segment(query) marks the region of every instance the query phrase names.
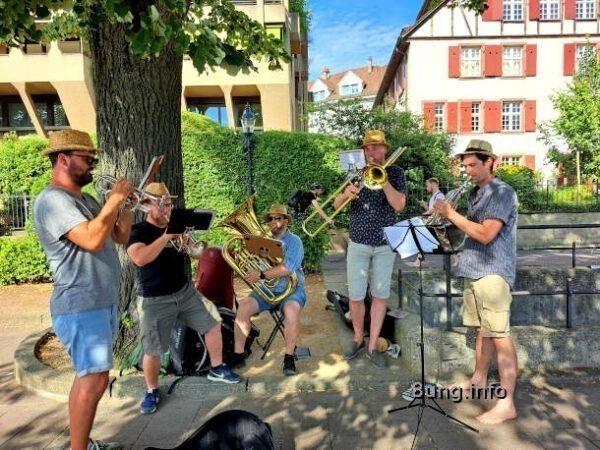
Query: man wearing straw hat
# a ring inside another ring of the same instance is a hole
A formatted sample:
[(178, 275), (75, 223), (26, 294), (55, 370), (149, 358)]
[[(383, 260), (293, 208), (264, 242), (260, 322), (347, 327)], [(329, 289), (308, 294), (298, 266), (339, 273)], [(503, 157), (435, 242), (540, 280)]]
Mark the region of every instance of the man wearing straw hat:
[(126, 243), (129, 239), (132, 217), (131, 211), (120, 207), (133, 191), (131, 182), (123, 178), (116, 181), (105, 205), (101, 208), (94, 198), (83, 192), (81, 188), (92, 181), (92, 171), (97, 163), (98, 150), (87, 133), (75, 130), (65, 130), (51, 134), (49, 148), (41, 152), (50, 158), (52, 166), (52, 181), (35, 200), (33, 216), (36, 230), (53, 272), (54, 284), (50, 307), (54, 331), (65, 346), (72, 360), (76, 373), (69, 397), (69, 413), (71, 450), (120, 448), (120, 446), (90, 439), (96, 408), (108, 384), (108, 373), (113, 365), (113, 341), (117, 330), (120, 274), (121, 268), (114, 243)]
[(269, 226), (273, 238), (283, 242), (284, 259), (282, 263), (264, 271), (250, 269), (244, 279), (251, 284), (264, 280), (281, 279), (273, 291), (274, 295), (283, 292), (287, 285), (287, 277), (295, 273), (298, 281), (296, 289), (277, 306), (270, 305), (253, 292), (241, 301), (237, 309), (234, 332), (234, 352), (230, 363), (232, 367), (245, 365), (246, 356), (244, 349), (246, 340), (250, 332), (251, 326), (251, 317), (266, 310), (277, 308), (283, 313), (284, 321), (285, 354), (283, 364), (283, 374), (289, 377), (296, 374), (295, 360), (294, 354), (300, 331), (300, 312), (306, 302), (305, 281), (304, 274), (301, 267), (304, 254), (303, 244), (300, 238), (288, 230), (288, 225), (294, 220), (287, 212), (287, 208), (281, 204), (273, 204), (267, 213), (263, 217)]
[[(350, 199), (350, 227), (349, 234), (350, 240), (347, 252), (347, 274), (350, 312), (354, 331), (354, 336), (350, 347), (343, 355), (346, 360), (354, 359), (365, 348), (364, 337), (365, 300), (369, 278), (369, 267), (373, 270), (370, 286), (372, 298), (370, 313), (371, 318), (367, 351), (367, 357), (377, 369), (382, 369), (387, 366), (383, 353), (377, 350), (376, 343), (381, 331), (387, 310), (387, 300), (390, 294), (391, 277), (395, 258), (395, 254), (387, 243), (383, 229), (387, 226), (391, 226), (397, 222), (397, 212), (403, 210), (406, 204), (406, 180), (403, 170), (395, 165), (386, 168), (388, 180), (381, 190), (360, 189), (357, 183), (349, 184), (343, 192), (334, 200), (334, 206), (337, 210), (344, 202)], [(381, 130), (370, 130), (365, 133), (362, 146), (367, 163), (383, 165), (386, 159), (386, 153), (391, 147)]]
[(470, 379), (456, 385), (464, 391), (472, 388), (483, 388), (487, 386), (488, 368), (495, 352), (497, 356), (500, 382), (506, 394), (492, 409), (477, 417), (480, 422), (491, 425), (515, 418), (517, 414), (514, 404), (514, 395), (517, 373), (517, 356), (510, 332), (510, 306), (512, 298), (510, 290), (515, 281), (516, 257), (517, 201), (516, 193), (510, 186), (494, 177), (493, 166), (497, 156), (493, 153), (491, 144), (482, 140), (471, 140), (464, 152), (459, 154), (462, 164), (475, 187), (469, 192), (467, 217), (463, 216), (454, 210), (449, 203), (443, 200), (436, 200), (434, 210), (444, 216), (466, 234), (464, 248), (455, 274), (464, 278), (463, 307), (463, 324), (477, 328), (475, 372)]
[(161, 206), (145, 197), (141, 200), (149, 208), (145, 220), (133, 226), (127, 252), (136, 267), (136, 275), (138, 299), (137, 309), (140, 320), (140, 336), (144, 353), (142, 365), (147, 388), (140, 406), (140, 413), (151, 414), (157, 411), (161, 396), (158, 384), (161, 365), (161, 356), (168, 350), (171, 330), (179, 319), (204, 337), (211, 365), (207, 378), (212, 381), (233, 384), (241, 382), (241, 377), (231, 371), (222, 361), (222, 350), (221, 317), (215, 304), (202, 297), (187, 277), (186, 259), (182, 253), (169, 244), (177, 235), (166, 233), (175, 197), (170, 194), (165, 184), (161, 182), (152, 182), (146, 187), (145, 193), (165, 200)]

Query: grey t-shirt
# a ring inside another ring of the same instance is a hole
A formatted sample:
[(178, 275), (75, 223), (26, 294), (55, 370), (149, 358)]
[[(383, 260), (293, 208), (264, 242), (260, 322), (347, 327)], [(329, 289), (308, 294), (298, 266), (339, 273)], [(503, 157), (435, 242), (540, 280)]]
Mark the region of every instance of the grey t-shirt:
[(67, 314), (118, 305), (120, 273), (120, 265), (115, 246), (110, 237), (99, 252), (88, 252), (64, 237), (74, 227), (97, 216), (101, 208), (94, 198), (86, 194), (81, 198), (64, 189), (48, 186), (35, 200), (33, 217), (36, 230), (53, 273), (54, 281), (54, 288), (50, 304), (51, 315)]
[(477, 279), (493, 274), (502, 276), (510, 286), (514, 287), (516, 264), (516, 242), (518, 211), (518, 204), (516, 192), (506, 183), (494, 178), (494, 180), (480, 189), (475, 187), (469, 194), (467, 218), (475, 222), (480, 223), (487, 219), (495, 219), (503, 221), (503, 225), (498, 234), (491, 242), (486, 245), (468, 237), (465, 241), (464, 249), (461, 254), (455, 276)]

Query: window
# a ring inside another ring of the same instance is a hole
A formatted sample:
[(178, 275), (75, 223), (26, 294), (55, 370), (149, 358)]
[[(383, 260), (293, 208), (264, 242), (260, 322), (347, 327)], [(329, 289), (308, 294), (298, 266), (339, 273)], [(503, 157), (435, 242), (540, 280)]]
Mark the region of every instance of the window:
[(523, 21), (523, 0), (504, 0), (503, 5), (503, 21)]
[(522, 102), (502, 102), (502, 131), (521, 131), (521, 118)]
[(212, 101), (206, 101), (202, 99), (187, 99), (187, 110), (190, 112), (207, 116), (216, 122), (223, 126), (229, 126), (227, 111), (225, 104), (220, 102)]
[(435, 103), (434, 112), (434, 131), (437, 132), (442, 132), (444, 129), (444, 103)]
[(559, 20), (559, 0), (540, 0), (540, 20)]
[[(16, 129), (18, 134), (27, 134), (34, 130), (33, 123), (24, 104), (18, 96), (6, 96), (0, 98), (0, 127), (7, 129)], [(48, 94), (46, 95), (33, 95), (34, 106), (41, 120), (43, 126), (49, 130), (65, 128), (69, 128), (69, 122), (63, 106), (57, 94)]]
[(471, 106), (471, 131), (473, 132), (477, 132), (481, 131), (481, 103), (477, 102), (473, 102)]
[(521, 76), (523, 73), (523, 46), (505, 46), (503, 49), (503, 59), (502, 76)]
[(317, 91), (312, 93), (313, 97), (313, 101), (321, 101), (325, 99), (326, 97), (326, 90), (320, 90), (322, 91)]
[(588, 45), (587, 43), (585, 44), (577, 44), (575, 50), (575, 68), (576, 70), (580, 70), (580, 64), (582, 59), (586, 53), (587, 52), (591, 52), (589, 53), (595, 54), (595, 49), (592, 45)]
[(477, 77), (481, 76), (481, 47), (461, 47), (460, 72), (461, 77)]
[(522, 166), (523, 164), (523, 157), (521, 156), (502, 156), (501, 161), (501, 165), (505, 165)]
[(360, 86), (359, 82), (354, 84), (342, 85), (341, 90), (341, 95), (351, 95), (360, 93)]
[(596, 0), (576, 0), (576, 19), (595, 19), (596, 14), (595, 9)]

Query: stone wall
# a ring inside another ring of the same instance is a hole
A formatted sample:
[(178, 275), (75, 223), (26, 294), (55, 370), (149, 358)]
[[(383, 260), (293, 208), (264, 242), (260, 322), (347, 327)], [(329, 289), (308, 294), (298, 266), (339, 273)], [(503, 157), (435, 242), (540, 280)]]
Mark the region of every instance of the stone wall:
[[(522, 229), (518, 230), (517, 244), (520, 249), (569, 247), (575, 242), (577, 246), (600, 246), (600, 226), (593, 228), (571, 228), (526, 230)], [(529, 214), (523, 213), (519, 214), (519, 226), (526, 225), (576, 225), (585, 224), (600, 225), (600, 213), (596, 212), (582, 213), (541, 213)]]

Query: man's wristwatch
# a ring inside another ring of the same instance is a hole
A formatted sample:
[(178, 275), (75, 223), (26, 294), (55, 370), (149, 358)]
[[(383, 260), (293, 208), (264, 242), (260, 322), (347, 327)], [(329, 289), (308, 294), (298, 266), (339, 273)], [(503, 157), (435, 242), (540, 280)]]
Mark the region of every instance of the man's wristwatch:
[(261, 280), (265, 280), (266, 278), (266, 277), (263, 271), (260, 271), (260, 278)]

